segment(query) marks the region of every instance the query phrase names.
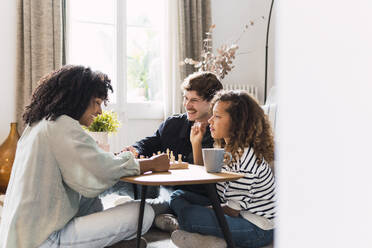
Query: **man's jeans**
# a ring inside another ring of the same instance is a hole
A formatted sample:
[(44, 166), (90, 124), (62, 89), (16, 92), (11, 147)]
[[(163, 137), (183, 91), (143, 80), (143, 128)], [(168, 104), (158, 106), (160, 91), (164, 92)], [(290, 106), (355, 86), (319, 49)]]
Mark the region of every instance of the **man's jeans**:
[[(190, 232), (195, 232), (206, 235), (211, 235), (224, 238), (223, 234), (220, 228), (218, 221), (212, 208), (205, 207), (212, 204), (207, 197), (190, 192), (178, 190), (171, 195), (170, 206), (177, 216), (180, 228), (181, 229)], [(232, 235), (232, 237), (236, 245), (240, 247), (260, 247), (271, 243), (273, 239), (273, 230), (263, 230), (240, 216), (236, 217), (231, 217), (227, 215), (224, 215)]]
[[(79, 210), (77, 216), (67, 223), (64, 228), (51, 234), (48, 238), (39, 248), (58, 248), (62, 247), (87, 248), (99, 248), (112, 245), (122, 240), (132, 239), (136, 237), (140, 203), (139, 201), (131, 201), (106, 210), (102, 211), (102, 205), (100, 199), (96, 198), (89, 199), (82, 197)], [(154, 218), (154, 213), (151, 207), (146, 204), (145, 207), (143, 223), (142, 234), (146, 233), (151, 226)]]

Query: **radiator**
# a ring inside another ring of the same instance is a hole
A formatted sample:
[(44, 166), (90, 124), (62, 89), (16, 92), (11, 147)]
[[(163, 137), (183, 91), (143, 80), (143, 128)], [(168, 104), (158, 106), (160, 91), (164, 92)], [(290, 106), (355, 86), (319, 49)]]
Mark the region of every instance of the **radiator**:
[(253, 97), (258, 101), (258, 87), (253, 85), (235, 84), (223, 84), (225, 90), (241, 90), (245, 91)]

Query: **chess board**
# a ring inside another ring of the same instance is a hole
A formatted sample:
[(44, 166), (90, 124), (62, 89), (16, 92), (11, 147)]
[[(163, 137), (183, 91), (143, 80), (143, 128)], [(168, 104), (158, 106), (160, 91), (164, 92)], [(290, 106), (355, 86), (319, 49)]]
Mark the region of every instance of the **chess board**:
[[(188, 165), (190, 165), (186, 162), (182, 161), (182, 155), (180, 154), (178, 155), (178, 159), (176, 162), (173, 152), (168, 149), (167, 148), (166, 153), (167, 155), (170, 160), (170, 165), (169, 169), (171, 170), (178, 169), (188, 169)], [(148, 158), (142, 155), (141, 154), (140, 159)], [(161, 152), (159, 150), (157, 154), (161, 154)], [(157, 155), (154, 152), (153, 156)]]
[(188, 169), (188, 165), (190, 165), (186, 162), (181, 161), (183, 162), (174, 161), (176, 162), (170, 162), (170, 166), (169, 168), (170, 170), (179, 169)]
[[(178, 160), (176, 161), (172, 150), (171, 152), (170, 149), (166, 149), (166, 153), (167, 155), (170, 160), (170, 165), (169, 169), (171, 170), (178, 169), (188, 169), (188, 165), (190, 165), (186, 162), (182, 161), (182, 156), (180, 153), (178, 156)], [(157, 154), (161, 154), (160, 150), (159, 152), (158, 150)], [(144, 156), (140, 156), (140, 158), (145, 158)], [(153, 157), (155, 154), (154, 152)]]

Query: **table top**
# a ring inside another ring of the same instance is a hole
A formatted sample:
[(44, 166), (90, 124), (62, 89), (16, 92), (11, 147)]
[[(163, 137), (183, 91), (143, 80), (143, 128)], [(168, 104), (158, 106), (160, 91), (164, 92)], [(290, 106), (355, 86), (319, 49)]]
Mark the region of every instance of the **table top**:
[(143, 185), (177, 185), (196, 184), (217, 183), (215, 182), (232, 181), (244, 177), (244, 174), (230, 172), (210, 173), (206, 172), (204, 166), (189, 164), (189, 169), (180, 169), (170, 170), (166, 172), (157, 172), (153, 173), (149, 172), (138, 176), (124, 177), (120, 179), (126, 182)]

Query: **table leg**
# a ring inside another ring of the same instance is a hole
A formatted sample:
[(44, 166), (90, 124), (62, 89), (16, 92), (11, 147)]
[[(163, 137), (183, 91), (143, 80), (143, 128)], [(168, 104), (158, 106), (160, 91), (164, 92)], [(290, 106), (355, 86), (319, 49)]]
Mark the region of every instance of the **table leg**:
[(217, 195), (215, 184), (206, 184), (206, 188), (208, 193), (208, 195), (212, 203), (213, 208), (224, 236), (227, 243), (227, 247), (230, 248), (234, 248), (234, 242), (233, 242), (231, 233), (228, 226), (222, 209), (220, 203), (218, 193)]
[(137, 185), (133, 183), (132, 186), (134, 199), (137, 200), (138, 198), (138, 194)]
[(142, 185), (141, 194), (141, 198), (139, 214), (138, 222), (137, 235), (137, 248), (140, 248), (141, 237), (142, 233), (142, 228), (144, 212), (145, 204), (145, 199), (146, 195), (147, 187), (146, 185)]

